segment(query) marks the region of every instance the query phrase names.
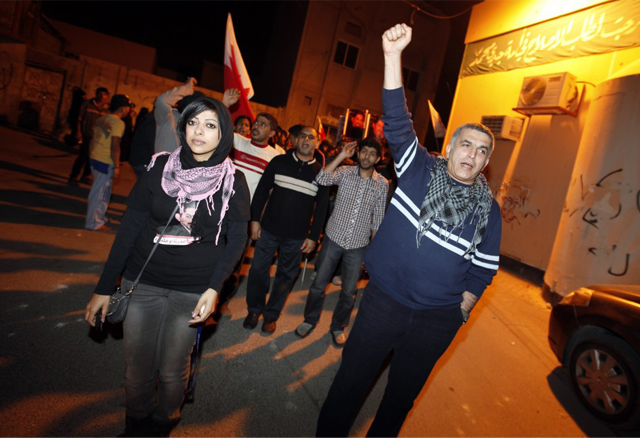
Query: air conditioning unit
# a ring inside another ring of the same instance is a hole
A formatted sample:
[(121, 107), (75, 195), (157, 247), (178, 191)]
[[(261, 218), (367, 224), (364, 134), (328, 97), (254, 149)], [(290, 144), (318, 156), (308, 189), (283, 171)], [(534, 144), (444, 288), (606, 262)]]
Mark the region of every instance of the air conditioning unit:
[(501, 139), (517, 141), (519, 140), (523, 127), (524, 119), (516, 117), (512, 117), (504, 115), (495, 115), (493, 116), (482, 116), (481, 123), (490, 129), (496, 139)]
[(578, 90), (576, 86), (576, 77), (567, 72), (529, 77), (524, 78), (522, 87), (517, 106), (514, 110), (522, 114), (528, 115), (547, 114), (571, 114), (577, 109), (578, 101)]

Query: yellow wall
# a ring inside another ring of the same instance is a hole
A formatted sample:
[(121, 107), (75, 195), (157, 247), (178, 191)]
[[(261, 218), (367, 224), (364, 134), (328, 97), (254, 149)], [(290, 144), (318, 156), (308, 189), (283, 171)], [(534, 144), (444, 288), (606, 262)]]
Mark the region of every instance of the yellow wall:
[[(500, 252), (544, 271), (548, 264), (563, 207), (594, 87), (616, 72), (640, 58), (640, 47), (615, 52), (573, 59), (503, 72), (466, 77), (458, 82), (449, 127), (454, 128), (466, 122), (480, 122), (482, 115), (504, 115), (523, 117), (511, 109), (516, 106), (524, 77), (568, 71), (576, 76), (578, 81), (585, 82), (586, 93), (578, 117), (538, 115), (527, 118), (523, 134), (518, 142), (499, 140), (488, 169), (488, 180), (503, 210), (503, 237)], [(490, 1), (474, 6), (466, 42), (482, 39), (554, 17), (549, 13), (555, 11), (563, 14), (602, 2), (594, 1)], [(447, 142), (452, 133), (451, 128), (447, 133)]]
[(466, 44), (484, 39), (527, 26), (580, 10), (607, 1), (599, 0), (487, 0), (473, 8), (465, 40)]
[(640, 184), (640, 149), (637, 144), (640, 132), (640, 60), (628, 70), (627, 75), (605, 81), (597, 87), (584, 130), (550, 261), (544, 277), (545, 285), (553, 292), (564, 295), (583, 286), (593, 284), (640, 284), (640, 212), (638, 208), (638, 200)]

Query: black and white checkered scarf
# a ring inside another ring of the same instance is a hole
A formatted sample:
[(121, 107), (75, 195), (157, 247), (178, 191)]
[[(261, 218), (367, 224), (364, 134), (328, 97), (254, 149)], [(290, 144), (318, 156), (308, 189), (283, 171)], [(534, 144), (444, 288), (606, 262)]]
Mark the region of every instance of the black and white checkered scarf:
[(465, 251), (464, 255), (474, 252), (476, 247), (481, 241), (487, 227), (489, 215), (493, 197), (484, 176), (480, 173), (472, 186), (462, 186), (455, 183), (449, 175), (447, 169), (447, 160), (443, 157), (437, 157), (436, 162), (431, 172), (431, 179), (428, 189), (421, 207), (419, 223), (416, 239), (418, 248), (422, 237), (426, 235), (434, 221), (438, 220), (451, 229), (447, 232), (443, 230), (447, 241), (458, 229), (458, 237), (465, 228), (465, 219), (471, 214), (471, 224), (475, 224), (475, 231), (469, 248)]

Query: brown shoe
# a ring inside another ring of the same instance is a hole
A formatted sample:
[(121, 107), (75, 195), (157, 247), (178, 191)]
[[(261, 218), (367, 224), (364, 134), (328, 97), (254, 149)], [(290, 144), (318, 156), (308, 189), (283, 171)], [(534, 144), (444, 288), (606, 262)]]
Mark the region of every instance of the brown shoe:
[(270, 320), (265, 318), (263, 322), (262, 331), (262, 332), (267, 333), (271, 333), (275, 332), (276, 328), (276, 320)]
[(337, 330), (335, 331), (331, 331), (331, 336), (332, 334), (333, 341), (336, 346), (340, 347), (344, 346), (347, 340), (347, 336), (343, 330)]
[(112, 229), (112, 228), (106, 225), (103, 225), (96, 229), (91, 230), (94, 231), (96, 231), (106, 233), (110, 233)]

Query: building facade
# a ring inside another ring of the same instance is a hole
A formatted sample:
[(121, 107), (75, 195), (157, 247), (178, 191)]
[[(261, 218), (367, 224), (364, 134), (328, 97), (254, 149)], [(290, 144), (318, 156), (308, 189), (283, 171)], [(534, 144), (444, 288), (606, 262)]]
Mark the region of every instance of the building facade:
[(416, 14), (411, 6), (403, 2), (381, 1), (311, 1), (308, 5), (307, 14), (286, 109), (283, 126), (290, 126), (298, 123), (316, 126), (318, 116), (325, 127), (337, 128), (340, 115), (344, 115), (347, 108), (363, 111), (367, 110), (374, 115), (382, 113), (380, 93), (383, 79), (383, 62), (381, 48), (381, 36), (385, 30), (397, 23), (413, 21), (413, 42), (407, 50), (403, 60), (407, 82), (407, 99), (419, 138), (423, 138), (427, 132), (429, 120), (427, 99), (434, 99), (450, 30), (449, 20), (437, 20), (422, 14)]
[[(546, 272), (544, 285), (561, 296), (578, 287), (596, 283), (640, 284), (640, 149), (638, 145), (640, 110), (637, 91), (640, 85), (640, 4), (632, 0), (605, 2), (594, 0), (522, 0), (516, 1), (487, 1), (474, 6), (465, 42), (467, 46), (456, 91), (449, 126), (454, 127), (469, 121), (480, 123), (485, 115), (523, 122), (521, 131), (499, 138), (486, 174), (501, 206), (504, 222), (501, 252), (511, 258)], [(446, 140), (453, 134), (449, 129)]]

